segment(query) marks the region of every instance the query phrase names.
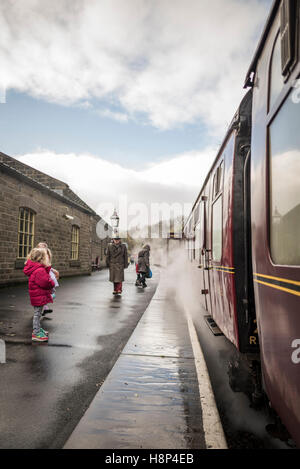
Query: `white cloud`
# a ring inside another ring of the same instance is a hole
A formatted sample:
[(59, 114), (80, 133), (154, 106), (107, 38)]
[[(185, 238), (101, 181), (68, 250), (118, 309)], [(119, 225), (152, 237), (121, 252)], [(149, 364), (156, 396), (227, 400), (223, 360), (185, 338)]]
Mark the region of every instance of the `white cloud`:
[(128, 122), (128, 117), (126, 114), (118, 112), (115, 112), (108, 109), (103, 109), (105, 110), (96, 110), (95, 112), (102, 117), (107, 117), (120, 122)]
[(158, 183), (167, 186), (186, 186), (192, 188), (199, 188), (203, 181), (217, 152), (212, 149), (208, 148), (200, 152), (195, 151), (182, 154), (168, 160), (163, 161), (157, 164), (153, 164), (147, 169), (139, 173), (139, 177), (144, 181), (151, 183)]
[(1, 85), (27, 92), (37, 97), (67, 105), (96, 98), (104, 99), (106, 103), (112, 101), (123, 110), (116, 114), (111, 110), (110, 117), (126, 120), (125, 115), (133, 117), (143, 113), (152, 125), (164, 129), (202, 119), (211, 131), (224, 135), (224, 124), (229, 123), (242, 95), (243, 80), (271, 1), (249, 0), (154, 0), (62, 0), (47, 1), (32, 0), (1, 0), (0, 13), (0, 43)]
[(142, 204), (149, 209), (150, 203), (155, 204), (165, 203), (170, 205), (174, 203), (185, 204), (193, 204), (215, 155), (215, 151), (209, 148), (201, 152), (192, 152), (179, 155), (167, 160), (152, 165), (145, 170), (139, 171), (125, 168), (119, 165), (89, 154), (58, 154), (45, 150), (41, 150), (34, 153), (16, 156), (20, 161), (65, 182), (87, 203), (102, 216), (107, 217), (102, 211), (105, 204), (111, 204), (117, 208), (125, 197), (129, 207), (134, 208), (135, 204)]

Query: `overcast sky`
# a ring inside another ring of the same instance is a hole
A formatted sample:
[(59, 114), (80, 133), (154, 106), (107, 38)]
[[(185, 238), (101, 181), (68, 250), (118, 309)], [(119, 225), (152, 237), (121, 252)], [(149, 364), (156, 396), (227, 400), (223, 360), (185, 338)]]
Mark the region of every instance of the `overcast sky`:
[(209, 167), (244, 92), (243, 81), (269, 11), (272, 0), (0, 0), (0, 87), (6, 103), (0, 104), (0, 150), (66, 182), (88, 203), (98, 212), (103, 201), (116, 202), (119, 196), (125, 194), (130, 202), (193, 202)]

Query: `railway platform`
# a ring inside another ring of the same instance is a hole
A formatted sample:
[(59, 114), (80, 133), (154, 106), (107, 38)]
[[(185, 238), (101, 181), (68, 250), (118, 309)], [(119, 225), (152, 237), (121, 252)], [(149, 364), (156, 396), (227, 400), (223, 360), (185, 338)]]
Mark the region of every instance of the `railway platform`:
[(84, 415), (65, 444), (65, 449), (220, 449), (228, 448), (227, 446), (202, 352), (191, 319), (176, 303), (173, 292), (162, 273), (160, 282), (155, 294), (124, 349)]

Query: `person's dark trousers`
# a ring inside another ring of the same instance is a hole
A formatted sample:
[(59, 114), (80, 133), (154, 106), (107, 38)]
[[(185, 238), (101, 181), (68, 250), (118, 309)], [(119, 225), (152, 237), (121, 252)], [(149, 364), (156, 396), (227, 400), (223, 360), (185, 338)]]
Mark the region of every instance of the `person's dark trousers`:
[(146, 280), (145, 282), (146, 277), (146, 273), (142, 272), (141, 274), (140, 272), (141, 277), (140, 279), (140, 283), (144, 286), (146, 286)]

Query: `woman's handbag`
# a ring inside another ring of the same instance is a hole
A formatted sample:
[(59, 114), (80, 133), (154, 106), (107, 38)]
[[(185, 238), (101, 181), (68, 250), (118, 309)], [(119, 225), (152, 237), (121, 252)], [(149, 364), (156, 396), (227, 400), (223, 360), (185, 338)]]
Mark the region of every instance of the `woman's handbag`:
[(147, 269), (146, 278), (152, 278), (152, 272), (150, 268), (148, 267)]

